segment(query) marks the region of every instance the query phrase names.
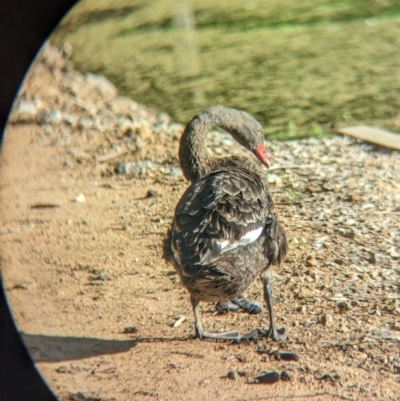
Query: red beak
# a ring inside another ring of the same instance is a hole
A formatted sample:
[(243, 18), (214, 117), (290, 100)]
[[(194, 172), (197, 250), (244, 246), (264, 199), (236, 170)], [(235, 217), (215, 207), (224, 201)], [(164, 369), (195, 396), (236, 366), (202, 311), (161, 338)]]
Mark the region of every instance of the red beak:
[(255, 148), (254, 149), (253, 151), (254, 153), (261, 162), (268, 168), (272, 167), (271, 166), (271, 164), (266, 153), (265, 147), (264, 144), (261, 144)]

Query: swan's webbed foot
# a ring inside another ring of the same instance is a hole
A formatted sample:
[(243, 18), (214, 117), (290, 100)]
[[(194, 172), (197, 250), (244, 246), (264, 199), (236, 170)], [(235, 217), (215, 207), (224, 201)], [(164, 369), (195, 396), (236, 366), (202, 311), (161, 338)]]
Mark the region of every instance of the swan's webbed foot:
[(259, 314), (262, 312), (262, 308), (260, 306), (257, 302), (250, 302), (245, 299), (233, 299), (233, 300), (223, 303), (220, 302), (216, 304), (216, 309), (219, 314), (225, 314), (231, 311), (236, 311), (242, 308), (246, 312), (250, 314)]
[[(271, 317), (269, 329), (264, 330), (262, 329), (257, 329), (251, 332), (244, 335), (240, 335), (237, 331), (217, 332), (207, 332), (203, 330), (200, 317), (199, 310), (199, 301), (191, 296), (191, 302), (193, 310), (195, 321), (195, 326), (196, 336), (201, 339), (206, 339), (221, 340), (230, 341), (238, 343), (243, 342), (248, 342), (252, 340), (256, 340), (261, 338), (266, 337), (270, 338), (276, 341), (283, 341), (287, 339), (288, 335), (286, 329), (275, 329), (274, 323)], [(272, 312), (270, 316), (272, 316)]]
[(288, 337), (288, 332), (285, 328), (281, 328), (279, 329), (275, 329), (273, 330), (269, 329), (268, 332), (268, 337), (276, 341), (286, 341)]
[(252, 301), (254, 302), (250, 302), (245, 299), (233, 299), (231, 302), (236, 305), (240, 308), (244, 310), (246, 312), (250, 314), (260, 314), (262, 311), (262, 309), (258, 302)]
[(238, 335), (234, 341), (237, 343), (253, 341), (251, 340), (257, 340), (264, 337), (268, 336), (268, 330), (265, 330), (257, 328), (257, 329), (250, 332), (246, 334), (242, 335)]
[(244, 335), (239, 335), (233, 340), (238, 343), (243, 342), (248, 342), (252, 340), (257, 340), (261, 338), (270, 338), (275, 341), (285, 341), (288, 336), (287, 330), (283, 328), (275, 330), (267, 329), (265, 330), (258, 328), (257, 329)]
[(203, 330), (200, 317), (199, 310), (199, 301), (191, 296), (190, 300), (192, 305), (195, 321), (195, 326), (196, 336), (201, 339), (205, 339), (224, 340), (231, 341), (238, 337), (238, 331), (218, 332), (207, 332)]
[(196, 328), (196, 336), (201, 339), (209, 339), (220, 340), (231, 341), (235, 341), (238, 336), (239, 338), (239, 335), (237, 331), (217, 332), (207, 332), (200, 330), (199, 331), (197, 326)]
[(216, 311), (221, 315), (226, 314), (231, 311), (235, 311), (239, 310), (239, 306), (238, 306), (231, 301), (226, 301), (228, 302), (220, 302), (216, 303)]

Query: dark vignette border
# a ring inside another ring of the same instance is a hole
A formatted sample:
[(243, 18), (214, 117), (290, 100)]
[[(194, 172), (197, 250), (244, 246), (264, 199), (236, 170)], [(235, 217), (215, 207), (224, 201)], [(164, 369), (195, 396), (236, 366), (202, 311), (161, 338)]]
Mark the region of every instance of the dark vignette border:
[[(71, 7), (78, 1), (76, 0), (0, 0), (0, 148), (9, 112), (20, 85), (30, 65), (43, 43)], [(37, 370), (18, 333), (7, 303), (0, 274), (0, 401), (53, 401), (57, 399), (47, 386)]]

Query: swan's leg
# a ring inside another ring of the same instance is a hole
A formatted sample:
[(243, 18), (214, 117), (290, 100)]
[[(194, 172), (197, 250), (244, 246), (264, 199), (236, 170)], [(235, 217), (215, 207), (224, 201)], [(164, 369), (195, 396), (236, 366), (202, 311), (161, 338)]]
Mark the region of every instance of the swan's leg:
[(239, 335), (235, 338), (235, 342), (244, 342), (252, 340), (256, 340), (265, 337), (269, 337), (277, 341), (283, 341), (287, 339), (288, 334), (286, 329), (276, 329), (274, 321), (273, 306), (273, 298), (269, 272), (262, 274), (262, 278), (264, 290), (264, 298), (269, 312), (270, 324), (269, 329), (265, 330), (261, 329), (257, 329), (251, 332), (244, 335)]
[(279, 341), (283, 341), (287, 339), (288, 335), (287, 330), (283, 328), (280, 329), (276, 329), (274, 321), (273, 306), (273, 300), (272, 289), (270, 281), (270, 274), (271, 273), (267, 272), (262, 275), (262, 279), (264, 288), (264, 298), (269, 312), (270, 324), (268, 332), (268, 336), (274, 340)]
[(190, 297), (191, 302), (195, 321), (195, 326), (196, 336), (202, 339), (207, 339), (205, 338), (211, 339), (232, 340), (236, 340), (238, 337), (238, 332), (234, 331), (215, 333), (210, 333), (203, 331), (203, 330), (200, 318), (199, 309), (199, 300), (192, 297)]
[(249, 302), (244, 297), (240, 299), (234, 299), (230, 301), (223, 303), (220, 302), (216, 304), (216, 308), (218, 313), (222, 314), (227, 313), (230, 311), (236, 311), (242, 308), (246, 312), (250, 314), (259, 314), (262, 312), (262, 308), (260, 306), (257, 302)]

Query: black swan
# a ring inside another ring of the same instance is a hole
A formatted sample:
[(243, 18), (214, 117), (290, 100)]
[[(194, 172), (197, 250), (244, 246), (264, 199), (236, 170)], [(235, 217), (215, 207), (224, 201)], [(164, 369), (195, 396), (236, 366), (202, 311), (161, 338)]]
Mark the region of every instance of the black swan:
[[(164, 242), (164, 258), (174, 266), (178, 273), (184, 286), (188, 289), (194, 314), (196, 335), (200, 338), (205, 338), (241, 341), (267, 336), (275, 340), (284, 340), (288, 337), (285, 329), (276, 329), (274, 322), (272, 290), (270, 282), (271, 266), (283, 262), (287, 251), (287, 242), (284, 230), (279, 223), (273, 202), (268, 190), (268, 184), (263, 175), (262, 165), (270, 167), (264, 145), (264, 132), (259, 122), (246, 112), (221, 106), (215, 106), (204, 111), (193, 118), (187, 125), (181, 138), (179, 151), (180, 163), (184, 176), (192, 182), (181, 198), (176, 207), (172, 225)], [(199, 301), (225, 302), (240, 296), (260, 274), (263, 282), (264, 297), (269, 313), (270, 325), (268, 330), (257, 329), (245, 335), (239, 335), (236, 331), (212, 333), (203, 330), (199, 313)], [(256, 156), (211, 158), (206, 149), (206, 136), (213, 127), (219, 127), (230, 133), (233, 138)]]

